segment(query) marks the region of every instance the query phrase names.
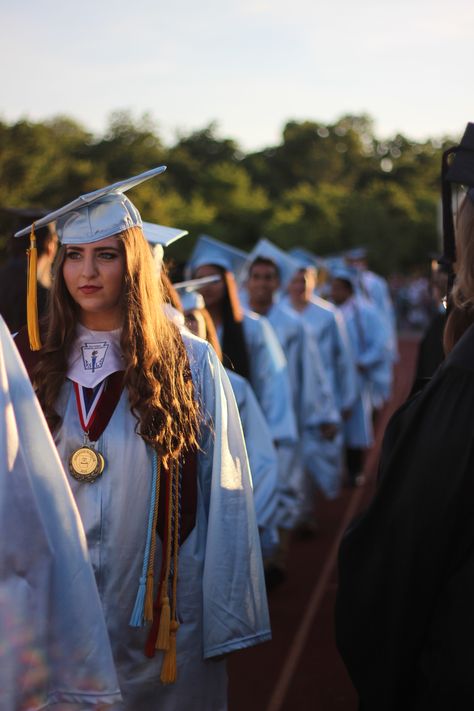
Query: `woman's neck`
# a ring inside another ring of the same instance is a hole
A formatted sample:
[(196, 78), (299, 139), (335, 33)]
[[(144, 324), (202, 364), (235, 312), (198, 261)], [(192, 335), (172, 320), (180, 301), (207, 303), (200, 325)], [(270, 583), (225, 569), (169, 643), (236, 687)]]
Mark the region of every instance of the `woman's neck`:
[(116, 311), (95, 313), (81, 311), (79, 318), (80, 323), (87, 329), (95, 331), (112, 331), (121, 328), (123, 324), (123, 319), (121, 313), (117, 313)]

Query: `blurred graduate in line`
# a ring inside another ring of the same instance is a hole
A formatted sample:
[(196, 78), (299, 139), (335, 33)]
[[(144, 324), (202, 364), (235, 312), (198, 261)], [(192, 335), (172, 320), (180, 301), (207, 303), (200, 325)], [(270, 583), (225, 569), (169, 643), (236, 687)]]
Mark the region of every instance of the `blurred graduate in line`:
[(200, 236), (188, 264), (189, 271), (194, 277), (219, 276), (220, 281), (204, 286), (200, 291), (214, 323), (222, 352), (224, 365), (247, 379), (253, 388), (271, 431), (273, 440), (277, 447), (292, 446), (297, 440), (297, 428), (293, 409), (287, 363), (279, 342), (268, 320), (255, 314), (241, 310), (234, 273), (243, 269), (247, 259), (246, 253), (206, 236)]
[(61, 246), (56, 263), (48, 319), (42, 333), (34, 316), (34, 288), (30, 282), (28, 333), (21, 331), (16, 339), (32, 369), (32, 377), (82, 518), (126, 711), (222, 710), (227, 708), (226, 654), (270, 639), (269, 617), (248, 461), (237, 407), (229, 381), (212, 347), (188, 334), (181, 333), (164, 314), (163, 297), (151, 251), (144, 236), (141, 217), (124, 192), (164, 171), (161, 167), (83, 196), (43, 218), (45, 223), (55, 219)]
[[(306, 508), (304, 481), (304, 469), (308, 464), (303, 454), (309, 450), (321, 457), (325, 449), (332, 447), (340, 426), (340, 420), (316, 341), (312, 339), (301, 319), (290, 311), (277, 297), (284, 292), (298, 264), (269, 240), (261, 239), (249, 255), (246, 282), (247, 297), (250, 308), (268, 318), (276, 333), (287, 359), (293, 396), (293, 405), (298, 423), (299, 441), (287, 462), (282, 461), (280, 469), (281, 507), (280, 525), (283, 536), (300, 524), (303, 512)], [(316, 465), (313, 460), (311, 467), (317, 484), (327, 496), (332, 497), (338, 488), (338, 482), (334, 482), (334, 473)], [(309, 506), (313, 499), (313, 492), (309, 492)]]
[[(252, 478), (255, 510), (262, 548), (263, 555), (272, 553), (278, 542), (278, 536), (276, 524), (277, 494), (277, 457), (269, 429), (254, 393), (247, 380), (230, 369), (226, 369), (235, 397), (241, 420)], [(207, 282), (212, 283), (220, 280), (218, 276), (210, 276), (199, 279), (191, 280), (175, 285), (169, 280), (166, 267), (163, 261), (165, 248), (189, 234), (186, 230), (164, 226), (156, 223), (143, 222), (144, 234), (152, 250), (156, 268), (162, 283), (166, 302), (164, 308), (167, 315), (180, 329), (187, 328), (189, 332), (211, 344), (222, 363), (222, 353), (212, 319), (205, 306), (204, 298), (197, 290)]]
[(387, 356), (384, 363), (374, 376), (372, 384), (372, 399), (375, 410), (379, 410), (389, 401), (392, 392), (393, 378), (393, 365), (398, 359), (398, 349), (396, 317), (388, 285), (386, 279), (368, 269), (367, 254), (367, 248), (359, 247), (345, 252), (344, 257), (347, 264), (355, 270), (359, 276), (358, 283), (358, 291), (361, 297), (366, 298), (379, 312), (386, 335), (386, 350)]
[(121, 709), (121, 696), (102, 608), (89, 558), (83, 527), (52, 438), (22, 362), (4, 321), (0, 316), (0, 458), (0, 531), (2, 543), (0, 551), (0, 708), (4, 711), (58, 709)]
[[(278, 507), (278, 459), (276, 450), (273, 444), (271, 433), (259, 404), (252, 388), (246, 379), (234, 371), (226, 369), (236, 400), (241, 420), (252, 477), (255, 508), (264, 560), (273, 557), (279, 543), (277, 521)], [(213, 347), (222, 362), (222, 353), (213, 322), (206, 308), (202, 295), (195, 290), (199, 287), (193, 286), (178, 290), (186, 326), (193, 334), (209, 342)]]
[(366, 300), (357, 297), (357, 288), (358, 276), (357, 271), (347, 266), (342, 265), (331, 268), (331, 292), (333, 301), (340, 309), (346, 325), (350, 340), (357, 370), (357, 397), (351, 409), (350, 416), (344, 421), (344, 429), (346, 452), (346, 462), (350, 485), (361, 485), (364, 480), (364, 453), (373, 445), (373, 384), (385, 366), (387, 357), (386, 344), (386, 334), (379, 311)]
[[(323, 365), (329, 381), (332, 394), (341, 422), (349, 418), (357, 396), (357, 380), (354, 356), (343, 318), (335, 306), (315, 294), (316, 286), (316, 271), (313, 265), (300, 257), (294, 260), (296, 267), (289, 282), (285, 302), (292, 312), (299, 315), (318, 347)], [(333, 488), (326, 493), (333, 498), (339, 493), (343, 474), (343, 438), (342, 427), (333, 442), (323, 447), (308, 443), (306, 455), (307, 466), (312, 472), (316, 467), (323, 472), (325, 477), (333, 483)]]

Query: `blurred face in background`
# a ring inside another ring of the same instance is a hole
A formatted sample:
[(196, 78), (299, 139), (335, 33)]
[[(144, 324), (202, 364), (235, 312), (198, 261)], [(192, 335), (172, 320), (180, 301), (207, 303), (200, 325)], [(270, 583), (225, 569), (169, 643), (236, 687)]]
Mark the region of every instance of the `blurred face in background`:
[(202, 265), (195, 270), (194, 274), (194, 278), (199, 278), (218, 275), (222, 278), (218, 281), (202, 286), (199, 290), (204, 299), (207, 309), (212, 309), (217, 307), (222, 303), (225, 292), (225, 286), (222, 277), (222, 272), (220, 268), (214, 265)]
[(351, 297), (353, 293), (353, 289), (351, 284), (347, 281), (343, 279), (334, 278), (331, 283), (331, 297), (333, 302), (337, 305), (341, 305), (345, 303)]
[(290, 282), (288, 288), (288, 294), (291, 300), (295, 304), (305, 304), (308, 300), (308, 291), (312, 294), (312, 290), (308, 288), (307, 281), (307, 270), (302, 269), (295, 273)]
[(249, 274), (246, 285), (249, 297), (251, 303), (260, 304), (271, 304), (275, 293), (279, 287), (279, 279), (276, 266), (270, 263), (262, 263), (252, 264)]

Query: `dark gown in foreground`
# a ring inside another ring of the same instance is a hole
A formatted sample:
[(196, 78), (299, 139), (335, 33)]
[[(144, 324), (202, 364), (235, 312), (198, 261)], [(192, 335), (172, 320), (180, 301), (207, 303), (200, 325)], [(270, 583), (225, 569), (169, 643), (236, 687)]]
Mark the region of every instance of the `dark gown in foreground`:
[(425, 388), (402, 406), (390, 420), (383, 443), (377, 492), (367, 512), (349, 527), (341, 544), (339, 556), (339, 587), (336, 609), (336, 630), (338, 647), (360, 697), (361, 711), (468, 711), (474, 709), (474, 326), (471, 326)]

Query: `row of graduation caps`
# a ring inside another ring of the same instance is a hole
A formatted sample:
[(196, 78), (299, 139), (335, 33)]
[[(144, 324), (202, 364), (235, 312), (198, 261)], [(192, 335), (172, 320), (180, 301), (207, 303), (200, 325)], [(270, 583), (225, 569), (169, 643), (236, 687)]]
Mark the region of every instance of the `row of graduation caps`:
[[(256, 257), (264, 257), (274, 262), (279, 270), (281, 289), (285, 288), (295, 272), (302, 268), (312, 267), (320, 271), (332, 274), (343, 271), (346, 276), (349, 268), (344, 258), (363, 259), (366, 255), (366, 250), (362, 247), (340, 255), (332, 255), (323, 259), (302, 248), (295, 248), (285, 252), (265, 238), (261, 238), (250, 253), (227, 244), (207, 235), (200, 235), (187, 264), (187, 280), (174, 285), (182, 293), (195, 289), (204, 282), (192, 280), (193, 269), (200, 263), (216, 264), (234, 273), (239, 283), (243, 284), (248, 267)], [(29, 258), (35, 253), (35, 230), (59, 220), (63, 226), (68, 223), (68, 216), (74, 215), (77, 232), (72, 234), (68, 229), (67, 244), (76, 244), (98, 241), (103, 237), (100, 221), (100, 211), (94, 210), (95, 225), (86, 224), (89, 212), (80, 209), (95, 204), (111, 203), (130, 189), (166, 170), (164, 165), (84, 195), (56, 210), (43, 215), (31, 225), (16, 232), (15, 237), (30, 235)], [(187, 230), (169, 227), (149, 222), (142, 222), (139, 214), (135, 215), (131, 214), (129, 221), (117, 223), (117, 232), (138, 223), (142, 226), (146, 239), (153, 247), (157, 263), (161, 262), (165, 248), (177, 240), (189, 234)], [(31, 295), (35, 285), (31, 283), (28, 288), (31, 302)], [(22, 214), (26, 217), (36, 212), (25, 210)], [(35, 317), (30, 312), (28, 319), (30, 326)], [(78, 213), (84, 215), (84, 224), (77, 217)], [(58, 228), (58, 236), (61, 242), (62, 231)], [(31, 278), (34, 278), (34, 270), (30, 269)], [(125, 202), (131, 204), (124, 196)], [(352, 271), (353, 278), (356, 272)]]

